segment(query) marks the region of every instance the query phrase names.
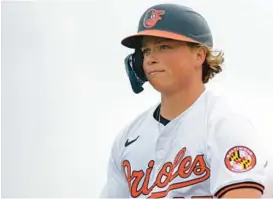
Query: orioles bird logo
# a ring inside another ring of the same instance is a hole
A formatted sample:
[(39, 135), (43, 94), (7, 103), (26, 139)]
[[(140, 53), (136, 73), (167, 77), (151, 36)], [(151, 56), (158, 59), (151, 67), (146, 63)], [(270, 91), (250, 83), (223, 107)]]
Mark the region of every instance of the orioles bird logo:
[(144, 18), (143, 24), (145, 28), (150, 28), (154, 27), (157, 23), (157, 22), (163, 18), (160, 16), (165, 14), (165, 11), (164, 10), (160, 10), (152, 9), (148, 11), (147, 10), (146, 16)]

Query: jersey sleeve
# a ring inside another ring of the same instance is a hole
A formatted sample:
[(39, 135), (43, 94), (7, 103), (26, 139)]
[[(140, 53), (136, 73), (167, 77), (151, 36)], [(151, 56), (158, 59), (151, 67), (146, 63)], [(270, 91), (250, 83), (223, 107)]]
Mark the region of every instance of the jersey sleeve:
[(121, 150), (120, 150), (122, 134), (124, 132), (121, 132), (117, 137), (115, 140), (111, 150), (111, 154), (108, 162), (107, 175), (106, 182), (100, 195), (100, 198), (127, 198), (129, 197), (129, 193), (128, 184), (126, 180), (124, 172), (123, 172), (120, 158)]
[(214, 125), (211, 125), (209, 132), (208, 147), (207, 151), (211, 170), (211, 181), (210, 186), (211, 192), (215, 197), (220, 198), (229, 191), (241, 188), (255, 188), (263, 193), (264, 189), (265, 178), (266, 154), (264, 154), (262, 144), (260, 141), (258, 132), (256, 132), (254, 127), (251, 122), (241, 115), (232, 114), (218, 120)]

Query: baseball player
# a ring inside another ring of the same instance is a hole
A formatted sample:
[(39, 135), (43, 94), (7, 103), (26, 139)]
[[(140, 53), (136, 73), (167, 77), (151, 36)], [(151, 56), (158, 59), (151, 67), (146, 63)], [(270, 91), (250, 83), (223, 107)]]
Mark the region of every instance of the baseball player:
[(134, 49), (134, 53), (127, 56), (125, 60), (126, 69), (133, 91), (138, 94), (143, 91), (143, 84), (148, 81), (161, 95), (160, 102), (151, 107), (136, 118), (119, 133), (113, 144), (107, 172), (107, 181), (101, 194), (101, 198), (219, 198), (223, 197), (230, 198), (259, 198), (263, 195), (265, 177), (264, 170), (266, 163), (263, 152), (256, 140), (258, 136), (251, 122), (243, 116), (231, 111), (223, 99), (205, 88), (205, 84), (216, 74), (221, 72), (224, 60), (222, 51), (217, 52), (213, 51), (213, 41), (210, 29), (205, 19), (198, 13), (190, 8), (174, 4), (160, 4), (151, 7), (144, 12), (139, 22), (137, 34), (127, 37), (121, 41), (124, 46)]

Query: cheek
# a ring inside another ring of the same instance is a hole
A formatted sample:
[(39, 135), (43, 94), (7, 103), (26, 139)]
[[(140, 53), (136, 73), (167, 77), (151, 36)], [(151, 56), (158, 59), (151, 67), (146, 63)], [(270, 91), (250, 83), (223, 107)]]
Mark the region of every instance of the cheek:
[(172, 73), (172, 75), (176, 76), (180, 76), (184, 74), (189, 70), (190, 70), (191, 63), (191, 59), (187, 55), (175, 54), (172, 56), (170, 56), (166, 58), (166, 65), (168, 66), (168, 70)]
[(147, 67), (147, 61), (144, 57), (142, 66), (145, 73), (146, 73), (146, 67), (147, 69), (146, 65)]

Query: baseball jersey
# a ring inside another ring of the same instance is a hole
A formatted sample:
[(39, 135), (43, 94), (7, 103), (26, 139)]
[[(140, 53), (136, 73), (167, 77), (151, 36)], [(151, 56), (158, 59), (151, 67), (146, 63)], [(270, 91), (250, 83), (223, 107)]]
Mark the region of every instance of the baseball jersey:
[(193, 104), (189, 108), (174, 119), (168, 122), (159, 123), (155, 115), (158, 104), (145, 111), (124, 128), (118, 135), (113, 144), (107, 172), (107, 181), (101, 194), (101, 198), (171, 198), (220, 197), (231, 190), (239, 188), (254, 188), (263, 192), (264, 188), (266, 160), (259, 142), (256, 141), (259, 137), (252, 124), (248, 119), (232, 111), (221, 97), (214, 95), (212, 91), (205, 90)]

